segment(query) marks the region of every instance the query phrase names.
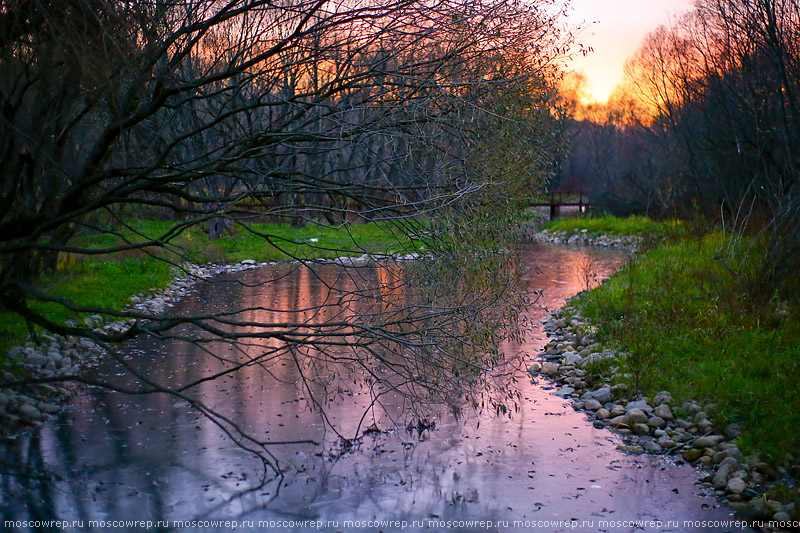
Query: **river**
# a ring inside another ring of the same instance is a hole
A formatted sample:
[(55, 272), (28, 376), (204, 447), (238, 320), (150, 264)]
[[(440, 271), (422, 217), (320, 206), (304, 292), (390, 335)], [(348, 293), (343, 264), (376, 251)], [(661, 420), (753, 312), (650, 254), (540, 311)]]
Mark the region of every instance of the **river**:
[[(253, 366), (200, 387), (202, 400), (246, 429), (273, 441), (310, 439), (319, 443), (272, 447), (285, 475), (262, 483), (264, 468), (257, 458), (238, 447), (220, 429), (181, 400), (162, 395), (126, 395), (90, 387), (57, 417), (0, 445), (3, 462), (0, 495), (2, 518), (8, 529), (23, 531), (142, 531), (149, 525), (152, 530), (198, 530), (323, 531), (727, 531), (712, 522), (729, 520), (731, 515), (697, 486), (698, 471), (664, 457), (628, 455), (616, 449), (622, 441), (610, 431), (595, 429), (587, 418), (554, 394), (551, 385), (521, 372), (516, 375), (521, 402), (511, 416), (487, 412), (468, 412), (458, 419), (441, 414), (434, 429), (413, 432), (389, 423), (400, 411), (368, 409), (371, 399), (362, 382), (343, 379), (326, 393), (326, 415), (344, 433), (356, 430), (366, 409), (381, 432), (369, 433), (351, 448), (342, 449), (298, 383), (298, 368), (277, 360), (271, 365)], [(626, 258), (622, 251), (530, 244), (522, 250), (527, 288), (543, 295), (527, 312), (535, 327), (524, 343), (505, 342), (502, 350), (535, 355), (546, 341), (537, 320), (582, 288), (581, 267), (589, 256), (600, 278), (614, 271)], [(276, 273), (258, 270), (229, 275), (237, 281), (222, 293), (219, 284), (199, 288), (178, 305), (178, 310), (197, 311), (257, 303), (265, 308), (309, 308), (330, 298), (329, 284), (335, 286), (338, 266), (330, 265), (317, 276), (300, 267), (285, 274), (278, 284), (260, 285), (257, 278)], [(166, 382), (193, 379), (223, 363), (198, 347), (180, 350), (145, 339), (126, 344), (122, 353), (154, 377)], [(11, 524), (4, 521), (76, 520), (76, 529)], [(110, 363), (99, 371), (117, 373), (124, 383), (124, 372)]]

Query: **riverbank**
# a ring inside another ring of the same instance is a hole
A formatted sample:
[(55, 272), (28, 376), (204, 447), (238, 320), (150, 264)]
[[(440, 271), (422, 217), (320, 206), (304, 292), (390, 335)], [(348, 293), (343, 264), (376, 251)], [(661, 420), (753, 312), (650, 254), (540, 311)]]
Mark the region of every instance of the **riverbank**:
[(658, 222), (646, 217), (634, 216), (623, 218), (611, 216), (593, 218), (582, 217), (548, 220), (539, 218), (523, 225), (520, 232), (523, 238), (537, 242), (561, 244), (611, 247), (634, 251), (644, 245), (649, 247), (664, 240), (669, 236), (679, 235), (685, 230), (679, 221), (674, 220)]
[[(194, 264), (234, 264), (245, 260), (278, 261), (331, 259), (343, 256), (359, 256), (365, 253), (408, 253), (416, 250), (420, 243), (414, 243), (396, 227), (373, 224), (353, 224), (338, 228), (309, 224), (302, 228), (276, 223), (258, 223), (211, 242), (201, 226), (191, 227), (173, 236), (161, 247), (152, 247), (146, 251), (97, 255), (61, 254), (57, 270), (37, 282), (35, 288), (79, 306), (115, 310), (122, 309), (134, 294), (155, 292), (164, 288), (178, 275), (178, 266), (188, 262)], [(93, 233), (79, 234), (70, 241), (71, 246), (89, 249), (110, 249), (117, 246), (138, 244), (167, 235), (175, 223), (167, 221), (128, 220), (118, 233)], [(10, 347), (25, 342), (29, 329), (17, 314), (0, 310), (0, 368), (4, 367), (3, 357)], [(30, 300), (29, 305), (59, 325), (71, 320), (83, 323), (93, 313), (77, 313), (58, 303), (49, 303)]]
[[(278, 224), (257, 224), (252, 229), (256, 232), (273, 236), (281, 244), (267, 243), (256, 233), (242, 233), (215, 241), (208, 246), (196, 242), (204, 237), (188, 231), (174, 244), (181, 247), (181, 255), (197, 259), (212, 258), (221, 262), (200, 264), (184, 263), (179, 267), (172, 265), (179, 257), (174, 254), (165, 256), (132, 255), (102, 259), (88, 258), (82, 260), (71, 257), (64, 261), (52, 279), (42, 280), (42, 284), (55, 295), (82, 306), (134, 312), (138, 315), (158, 315), (186, 296), (197, 282), (217, 275), (304, 261), (319, 263), (337, 262), (362, 263), (372, 259), (365, 251), (401, 261), (416, 257), (408, 252), (411, 242), (372, 223), (339, 229), (312, 227), (300, 229)], [(89, 339), (39, 332), (35, 340), (28, 338), (24, 322), (10, 313), (0, 313), (0, 331), (3, 341), (0, 371), (0, 417), (5, 435), (41, 421), (46, 415), (58, 412), (61, 404), (69, 402), (78, 386), (69, 378), (94, 365), (101, 350)], [(55, 322), (84, 326), (99, 334), (117, 334), (123, 332), (133, 320), (99, 314), (75, 313), (64, 307), (49, 305), (49, 318)], [(131, 234), (118, 237), (133, 242), (135, 234), (154, 235), (165, 233), (169, 226), (168, 222), (136, 221), (130, 227)], [(112, 246), (118, 244), (107, 235), (77, 237), (83, 246)], [(49, 383), (20, 385), (14, 383), (37, 380)]]
[(701, 238), (685, 238), (662, 243), (630, 263), (600, 287), (575, 298), (569, 306), (546, 322), (552, 337), (537, 370), (557, 380), (562, 387), (558, 394), (576, 400), (576, 408), (587, 409), (597, 426), (614, 428), (631, 440), (631, 451), (673, 454), (709, 470), (705, 481), (721, 498), (741, 507), (742, 516), (753, 519), (800, 520), (797, 451), (800, 447), (800, 401), (797, 388), (798, 374), (796, 362), (800, 347), (797, 302), (792, 289), (777, 294), (764, 305), (746, 301), (746, 282), (755, 278), (760, 264), (757, 242), (729, 241), (718, 233)]
[(664, 454), (678, 457), (706, 471), (700, 483), (736, 509), (742, 519), (759, 522), (772, 529), (791, 529), (788, 524), (800, 520), (795, 496), (786, 492), (789, 488), (781, 482), (781, 476), (797, 466), (788, 459), (776, 469), (757, 453), (745, 455), (736, 442), (742, 431), (736, 424), (728, 424), (721, 432), (717, 431), (720, 408), (715, 403), (702, 404), (692, 400), (678, 400), (668, 391), (659, 391), (649, 396), (633, 392), (625, 366), (630, 354), (603, 347), (596, 339), (597, 329), (574, 307), (568, 306), (550, 314), (543, 320), (549, 341), (540, 357), (528, 370), (534, 376), (544, 376), (558, 384), (557, 396), (572, 400), (574, 409), (585, 412), (596, 428), (607, 428), (621, 435), (625, 441), (618, 449), (630, 453)]

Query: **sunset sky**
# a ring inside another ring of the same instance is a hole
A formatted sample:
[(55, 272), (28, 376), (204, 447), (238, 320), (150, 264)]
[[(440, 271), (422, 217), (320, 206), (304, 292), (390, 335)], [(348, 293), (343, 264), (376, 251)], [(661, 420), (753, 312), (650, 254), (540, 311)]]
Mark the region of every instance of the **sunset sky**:
[(566, 66), (577, 71), (583, 71), (589, 82), (588, 89), (593, 100), (605, 102), (611, 92), (621, 80), (624, 61), (636, 51), (646, 34), (660, 25), (668, 23), (678, 14), (691, 8), (692, 0), (571, 0), (572, 12), (569, 23), (580, 24), (585, 27), (577, 36), (577, 41), (595, 50), (586, 57), (577, 56)]

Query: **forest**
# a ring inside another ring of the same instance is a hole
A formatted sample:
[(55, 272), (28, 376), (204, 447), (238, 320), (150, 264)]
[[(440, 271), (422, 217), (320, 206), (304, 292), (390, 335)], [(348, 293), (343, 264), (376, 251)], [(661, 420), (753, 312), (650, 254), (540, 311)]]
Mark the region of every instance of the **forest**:
[[(496, 420), (524, 420), (531, 405), (552, 401), (523, 387), (539, 385), (530, 358), (553, 353), (538, 322), (578, 292), (578, 322), (598, 343), (563, 334), (559, 353), (603, 358), (611, 348), (623, 354), (617, 383), (605, 367), (571, 370), (568, 398), (585, 404), (572, 385), (615, 387), (631, 406), (675, 396), (675, 416), (702, 413), (694, 398), (715, 406), (715, 424), (700, 416), (706, 436), (643, 424), (646, 439), (673, 443), (672, 455), (704, 437), (736, 427), (738, 447), (762, 456), (788, 496), (768, 516), (796, 517), (800, 403), (796, 382), (800, 325), (800, 0), (696, 0), (690, 10), (648, 34), (607, 103), (588, 101), (585, 77), (568, 69), (571, 56), (592, 53), (581, 41), (582, 29), (565, 23), (570, 2), (551, 0), (1, 0), (0, 5), (0, 499), (11, 517), (99, 517), (88, 502), (131, 464), (131, 502), (155, 501), (152, 519), (227, 516), (229, 502), (246, 502), (258, 518), (275, 518), (287, 502), (301, 506), (310, 492), (330, 498), (337, 464), (360, 472), (359, 450), (379, 464), (392, 439), (408, 470), (379, 467), (353, 483), (368, 493), (381, 475), (401, 491), (417, 490), (405, 481), (428, 469), (412, 451), (426, 446), (429, 459), (479, 450), (480, 424), (504, 435)], [(531, 206), (557, 195), (579, 194), (591, 211), (561, 226), (574, 240), (593, 233), (636, 233), (637, 255), (531, 248), (526, 232), (544, 222)], [(459, 467), (443, 466), (450, 493), (441, 488), (439, 474), (415, 499), (451, 511), (472, 505), (477, 518), (496, 510), (459, 476), (523, 445), (496, 442)], [(197, 458), (214, 449), (210, 480), (188, 466), (179, 474), (155, 479), (136, 452), (150, 438), (171, 469), (184, 445)], [(507, 479), (540, 479), (532, 456), (521, 455)], [(79, 473), (84, 446), (88, 460), (110, 456), (109, 464)], [(290, 516), (319, 518), (328, 511), (306, 506)], [(99, 420), (114, 429), (107, 441), (93, 433)], [(477, 420), (474, 433), (450, 434), (451, 428)], [(752, 500), (770, 502), (751, 476)], [(165, 488), (188, 478), (189, 492)], [(560, 440), (559, 451), (589, 447)], [(672, 492), (690, 499), (690, 483)], [(571, 268), (580, 280), (562, 281)]]

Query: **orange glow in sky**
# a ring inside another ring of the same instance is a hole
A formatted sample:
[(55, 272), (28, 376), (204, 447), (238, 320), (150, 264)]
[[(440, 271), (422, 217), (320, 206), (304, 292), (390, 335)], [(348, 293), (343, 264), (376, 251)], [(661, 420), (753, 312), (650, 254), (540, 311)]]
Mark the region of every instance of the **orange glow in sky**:
[(609, 95), (622, 79), (624, 61), (638, 49), (646, 34), (660, 25), (669, 23), (681, 13), (691, 8), (692, 0), (571, 0), (572, 11), (568, 22), (573, 25), (580, 24), (583, 28), (576, 37), (576, 41), (595, 50), (584, 57), (577, 55), (566, 64), (568, 69), (585, 73), (588, 83), (587, 88), (591, 98), (599, 102), (605, 102)]

